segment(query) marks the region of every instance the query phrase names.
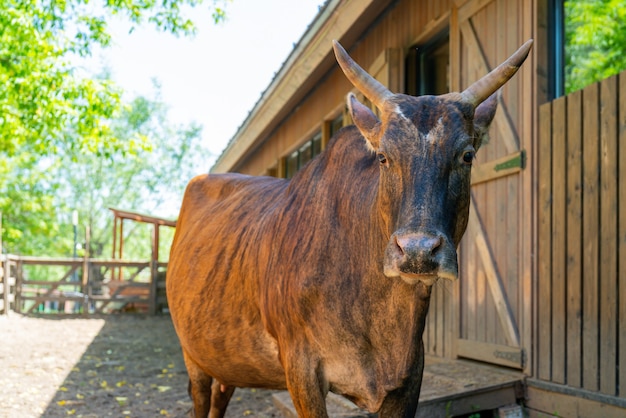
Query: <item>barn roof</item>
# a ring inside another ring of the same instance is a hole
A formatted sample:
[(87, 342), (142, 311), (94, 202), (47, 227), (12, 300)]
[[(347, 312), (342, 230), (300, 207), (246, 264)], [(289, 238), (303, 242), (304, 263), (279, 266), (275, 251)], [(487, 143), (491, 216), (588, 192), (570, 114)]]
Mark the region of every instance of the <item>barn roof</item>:
[(215, 173), (233, 171), (266, 140), (273, 130), (290, 114), (315, 86), (318, 81), (336, 64), (332, 52), (332, 40), (336, 39), (346, 46), (352, 45), (371, 23), (391, 2), (390, 0), (327, 0), (281, 67), (211, 169)]

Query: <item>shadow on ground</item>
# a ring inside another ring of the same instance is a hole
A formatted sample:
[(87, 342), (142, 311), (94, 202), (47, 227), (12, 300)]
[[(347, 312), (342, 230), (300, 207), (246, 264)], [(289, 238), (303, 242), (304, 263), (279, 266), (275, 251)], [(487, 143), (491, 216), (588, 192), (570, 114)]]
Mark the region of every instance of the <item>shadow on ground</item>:
[[(94, 418), (107, 417), (187, 417), (192, 405), (187, 393), (188, 380), (178, 340), (169, 316), (118, 315), (107, 317), (103, 326), (57, 391), (41, 417), (52, 418), (73, 416)], [(272, 402), (270, 391), (250, 389), (237, 389), (231, 401), (226, 416), (231, 418), (245, 416), (269, 418), (279, 416)]]
[[(135, 315), (121, 315), (108, 317), (100, 331), (67, 376), (42, 415), (44, 417), (65, 417), (69, 416), (98, 417), (112, 416), (119, 417), (128, 417), (185, 416), (191, 405), (186, 391), (187, 385), (187, 376), (176, 335), (169, 316), (150, 317)], [(65, 341), (61, 344), (71, 344), (71, 341)]]

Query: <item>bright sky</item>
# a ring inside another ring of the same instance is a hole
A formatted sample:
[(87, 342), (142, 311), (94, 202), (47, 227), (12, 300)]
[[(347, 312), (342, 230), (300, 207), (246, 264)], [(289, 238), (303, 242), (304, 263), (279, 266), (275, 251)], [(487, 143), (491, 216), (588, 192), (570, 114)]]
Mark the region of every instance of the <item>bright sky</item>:
[(128, 35), (128, 24), (113, 23), (111, 28), (114, 45), (103, 52), (96, 58), (112, 70), (112, 78), (128, 92), (149, 95), (153, 92), (152, 79), (156, 78), (161, 84), (163, 101), (170, 106), (169, 116), (173, 123), (199, 122), (203, 127), (203, 143), (215, 156), (207, 163), (206, 170), (210, 167), (242, 123), (317, 13), (324, 0), (234, 0), (226, 7), (227, 21), (218, 25), (214, 24), (208, 11), (197, 11), (198, 34), (194, 39), (180, 38), (148, 28), (139, 28)]

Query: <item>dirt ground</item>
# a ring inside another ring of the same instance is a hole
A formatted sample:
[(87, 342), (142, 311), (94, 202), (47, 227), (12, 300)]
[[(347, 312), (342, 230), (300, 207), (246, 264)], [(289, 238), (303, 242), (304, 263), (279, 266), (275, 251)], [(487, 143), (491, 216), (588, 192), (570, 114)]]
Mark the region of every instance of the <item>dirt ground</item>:
[[(191, 407), (191, 402), (187, 394), (187, 376), (177, 338), (169, 316), (150, 317), (126, 314), (90, 319), (77, 318), (27, 317), (13, 314), (0, 317), (0, 418), (63, 417), (186, 417)], [(248, 389), (237, 389), (230, 403), (226, 416), (230, 418), (245, 416), (267, 418), (281, 416), (271, 401), (271, 391)]]

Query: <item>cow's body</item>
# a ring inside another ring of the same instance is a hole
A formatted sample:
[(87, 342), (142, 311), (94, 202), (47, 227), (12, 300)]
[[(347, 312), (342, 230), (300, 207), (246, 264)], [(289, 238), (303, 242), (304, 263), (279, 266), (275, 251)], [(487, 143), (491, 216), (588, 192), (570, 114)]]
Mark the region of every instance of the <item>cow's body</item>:
[[(490, 122), (496, 107), (493, 98), (482, 106), (459, 103), (456, 96), (415, 98), (387, 95), (377, 104), (384, 108), (382, 122), (350, 96), (348, 105), (357, 126), (342, 129), (323, 152), (290, 180), (232, 174), (199, 176), (190, 183), (185, 194), (170, 258), (167, 286), (169, 304), (187, 366), (196, 415), (222, 416), (235, 387), (288, 388), (300, 416), (326, 417), (324, 398), (329, 390), (344, 395), (362, 407), (386, 417), (414, 416), (423, 370), (422, 336), (432, 285), (438, 277), (456, 277), (456, 247), (466, 227), (469, 198), (469, 167), (480, 142), (476, 137)], [(432, 171), (416, 179), (415, 170), (430, 164)], [(484, 126), (472, 125), (481, 119)]]
[[(415, 286), (382, 276), (376, 266), (382, 265), (384, 245), (389, 239), (382, 226), (372, 227), (378, 173), (375, 156), (363, 148), (361, 134), (353, 127), (343, 131), (324, 153), (289, 182), (273, 178), (232, 175), (209, 175), (195, 178), (188, 187), (177, 227), (175, 248), (190, 257), (172, 258), (169, 269), (177, 272), (175, 287), (170, 286), (168, 296), (172, 305), (178, 307), (173, 313), (184, 351), (200, 368), (226, 386), (254, 386), (286, 389), (285, 371), (279, 360), (279, 345), (293, 347), (303, 343), (312, 367), (317, 368), (336, 392), (346, 395), (368, 409), (378, 410), (388, 390), (397, 388), (414, 372), (417, 346), (423, 326), (430, 289), (422, 284)], [(353, 178), (340, 177), (341, 190), (337, 190), (337, 173), (343, 172)], [(212, 240), (198, 240), (199, 236), (216, 237)], [(202, 292), (197, 291), (199, 277), (202, 281)], [(335, 191), (329, 194), (330, 182)]]

